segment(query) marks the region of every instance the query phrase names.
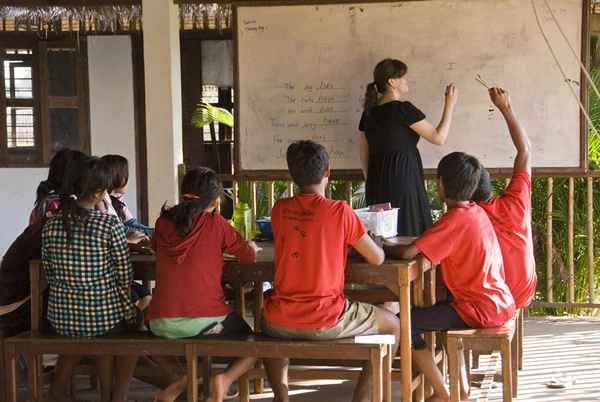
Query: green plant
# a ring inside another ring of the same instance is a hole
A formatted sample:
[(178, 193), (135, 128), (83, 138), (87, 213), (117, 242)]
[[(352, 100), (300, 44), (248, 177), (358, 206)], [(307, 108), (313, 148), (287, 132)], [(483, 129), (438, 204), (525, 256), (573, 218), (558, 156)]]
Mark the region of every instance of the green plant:
[(199, 103), (197, 106), (192, 116), (192, 122), (196, 127), (201, 128), (209, 124), (218, 123), (233, 127), (234, 123), (234, 118), (230, 111), (219, 107), (214, 106), (208, 103)]

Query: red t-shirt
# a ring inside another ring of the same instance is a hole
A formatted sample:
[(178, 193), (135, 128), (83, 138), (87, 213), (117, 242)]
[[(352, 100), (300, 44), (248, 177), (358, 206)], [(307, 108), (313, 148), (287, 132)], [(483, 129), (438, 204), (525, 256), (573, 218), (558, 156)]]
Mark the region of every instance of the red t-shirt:
[(353, 246), (365, 233), (364, 225), (346, 202), (331, 200), (315, 193), (311, 193), (280, 200), (274, 206), (271, 213), (275, 250), (275, 276), (274, 293), (265, 301), (264, 312), (265, 319), (275, 324), (295, 328), (330, 328), (335, 325), (344, 308), (345, 300), (343, 291), (348, 245)]
[(156, 284), (151, 302), (146, 315), (146, 319), (186, 317), (215, 317), (229, 314), (232, 310), (226, 303), (221, 283), (223, 267), (223, 252), (239, 256), (241, 262), (254, 262), (256, 257), (254, 251), (219, 213), (201, 213), (196, 217), (191, 231), (184, 239), (176, 232), (174, 222), (161, 216), (157, 221), (152, 241), (156, 256)]
[(531, 217), (531, 176), (526, 172), (515, 172), (507, 188), (501, 196), (493, 198), (487, 202), (478, 203), (487, 213), (494, 227), (503, 257), (505, 280), (513, 296), (516, 306), (520, 308), (529, 304), (535, 294), (537, 279), (532, 238)]
[(442, 274), (445, 283), (454, 298), (452, 305), (464, 322), (471, 327), (478, 328), (495, 327), (500, 326), (513, 317), (515, 310), (513, 298), (503, 278), (502, 255), (492, 225), (484, 210), (474, 203), (464, 203), (450, 210), (414, 242), (417, 247), (429, 260), (435, 263), (441, 262)]

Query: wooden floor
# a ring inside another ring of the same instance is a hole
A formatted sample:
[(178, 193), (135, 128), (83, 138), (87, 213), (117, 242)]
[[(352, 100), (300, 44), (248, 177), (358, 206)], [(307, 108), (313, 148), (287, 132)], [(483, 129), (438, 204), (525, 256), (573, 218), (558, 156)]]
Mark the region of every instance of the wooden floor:
[[(525, 368), (520, 374), (519, 401), (538, 402), (585, 402), (600, 401), (600, 319), (546, 318), (531, 318), (526, 321), (526, 336), (524, 341), (525, 357)], [(341, 402), (350, 402), (354, 384), (350, 382), (330, 381), (293, 383), (291, 394), (291, 402), (310, 402), (314, 401)], [(481, 388), (473, 388), (471, 401), (501, 401), (501, 386), (494, 386), (492, 376), (487, 376)], [(131, 401), (142, 402), (150, 400), (155, 389), (137, 381), (132, 387), (130, 395)], [(564, 380), (570, 378), (576, 382), (564, 389), (550, 389), (545, 384), (553, 379)], [(494, 364), (495, 358), (483, 356), (481, 360), (481, 373)], [(77, 396), (82, 401), (97, 401), (97, 394), (85, 392)], [(272, 394), (253, 395), (253, 401), (272, 401)], [(394, 401), (400, 401), (399, 383), (394, 385)]]

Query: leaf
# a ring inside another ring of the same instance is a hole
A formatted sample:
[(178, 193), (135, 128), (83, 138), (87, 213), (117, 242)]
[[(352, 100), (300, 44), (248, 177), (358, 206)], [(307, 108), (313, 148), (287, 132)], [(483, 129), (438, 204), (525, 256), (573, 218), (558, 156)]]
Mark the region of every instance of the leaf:
[(209, 124), (218, 123), (233, 127), (234, 123), (234, 116), (226, 109), (214, 106), (208, 103), (199, 103), (192, 117), (192, 124), (197, 127), (201, 128)]

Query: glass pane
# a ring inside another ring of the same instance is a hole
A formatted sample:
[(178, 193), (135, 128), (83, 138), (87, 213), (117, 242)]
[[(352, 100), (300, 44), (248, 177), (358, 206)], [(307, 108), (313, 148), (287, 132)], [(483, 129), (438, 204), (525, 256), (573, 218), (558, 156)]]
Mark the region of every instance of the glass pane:
[(35, 146), (34, 126), (33, 107), (7, 107), (6, 110), (7, 144), (7, 148), (31, 147)]
[(16, 60), (4, 60), (5, 95), (7, 99), (33, 99), (32, 82), (32, 69), (30, 61)]
[(81, 148), (79, 133), (78, 109), (64, 108), (49, 108), (50, 126), (50, 131), (52, 142), (52, 147), (53, 151), (56, 151), (66, 147), (73, 149), (79, 149)]
[(76, 62), (76, 55), (74, 51), (70, 51), (62, 48), (60, 51), (53, 50), (49, 50), (48, 55), (48, 67), (49, 83), (48, 88), (50, 96), (75, 96), (76, 94), (75, 74)]

